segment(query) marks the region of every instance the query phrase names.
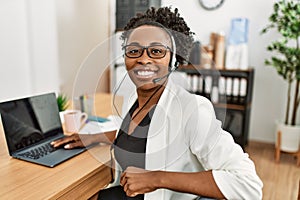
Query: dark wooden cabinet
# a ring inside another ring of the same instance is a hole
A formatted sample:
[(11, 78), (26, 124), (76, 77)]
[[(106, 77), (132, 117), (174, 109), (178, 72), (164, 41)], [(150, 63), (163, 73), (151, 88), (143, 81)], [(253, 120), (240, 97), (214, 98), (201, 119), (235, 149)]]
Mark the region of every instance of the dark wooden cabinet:
[(231, 133), (236, 143), (240, 144), (244, 148), (248, 141), (249, 126), (251, 109), (254, 73), (254, 69), (250, 68), (246, 70), (222, 70), (204, 69), (200, 69), (190, 65), (181, 67), (177, 70), (186, 74), (191, 86), (188, 90), (193, 93), (204, 96), (211, 100), (215, 109), (217, 118), (222, 121), (223, 129)]
[(122, 31), (124, 27), (131, 18), (137, 14), (137, 13), (146, 11), (148, 8), (153, 7), (160, 7), (161, 3), (161, 0), (117, 0), (116, 3), (116, 31)]

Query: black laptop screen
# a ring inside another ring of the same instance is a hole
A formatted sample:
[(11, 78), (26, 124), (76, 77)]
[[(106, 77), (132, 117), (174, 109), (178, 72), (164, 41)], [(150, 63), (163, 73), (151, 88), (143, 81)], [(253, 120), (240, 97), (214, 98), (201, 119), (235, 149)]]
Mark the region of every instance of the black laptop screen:
[(56, 97), (54, 93), (47, 94), (24, 98), (0, 103), (0, 110), (3, 127), (7, 142), (10, 154), (25, 147), (26, 147), (58, 134), (62, 134), (63, 132), (61, 122), (59, 116), (58, 105), (57, 107)]

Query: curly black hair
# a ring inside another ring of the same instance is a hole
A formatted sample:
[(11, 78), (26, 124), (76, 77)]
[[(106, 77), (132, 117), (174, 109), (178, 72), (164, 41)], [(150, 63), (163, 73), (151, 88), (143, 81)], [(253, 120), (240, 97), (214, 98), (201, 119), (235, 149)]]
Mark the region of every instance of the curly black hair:
[(124, 28), (124, 32), (122, 33), (121, 38), (123, 42), (122, 46), (124, 46), (126, 40), (129, 36), (132, 30), (138, 27), (146, 24), (155, 26), (162, 27), (170, 34), (169, 32), (172, 32), (173, 37), (175, 41), (176, 47), (176, 59), (178, 63), (182, 64), (187, 61), (194, 41), (193, 37), (194, 33), (190, 31), (190, 29), (184, 20), (180, 15), (177, 8), (174, 9), (174, 12), (172, 12), (171, 7), (165, 7), (157, 8), (151, 7), (143, 13), (137, 13), (137, 15), (130, 20)]

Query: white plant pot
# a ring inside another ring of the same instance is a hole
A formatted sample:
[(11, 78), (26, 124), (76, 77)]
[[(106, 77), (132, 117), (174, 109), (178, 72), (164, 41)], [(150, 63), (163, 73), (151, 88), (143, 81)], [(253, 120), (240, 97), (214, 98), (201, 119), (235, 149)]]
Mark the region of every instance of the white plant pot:
[(61, 111), (59, 112), (61, 123), (64, 124), (64, 114), (67, 112), (65, 111)]
[[(296, 152), (299, 150), (300, 132), (300, 126), (294, 126), (282, 124), (277, 124), (277, 129), (276, 138), (277, 136), (278, 131), (281, 131), (281, 141), (280, 150), (287, 152)], [(277, 142), (277, 137), (276, 140)]]

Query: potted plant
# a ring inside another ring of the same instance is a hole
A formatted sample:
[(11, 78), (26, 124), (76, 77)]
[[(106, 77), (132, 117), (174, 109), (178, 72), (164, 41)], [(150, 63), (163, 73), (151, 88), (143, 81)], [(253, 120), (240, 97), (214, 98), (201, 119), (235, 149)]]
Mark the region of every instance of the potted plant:
[(65, 121), (62, 119), (64, 119), (63, 117), (64, 111), (68, 108), (69, 104), (69, 102), (68, 97), (64, 94), (61, 93), (57, 95), (57, 100), (58, 108), (60, 113), (60, 117), (62, 122)]
[(58, 107), (60, 112), (63, 111), (65, 111), (67, 109), (68, 105), (68, 100), (67, 96), (61, 93), (59, 95), (58, 93), (57, 100)]
[[(265, 60), (265, 64), (274, 67), (282, 78), (287, 81), (288, 86), (287, 95), (287, 101), (285, 113), (285, 121), (278, 127), (281, 133), (281, 140), (280, 149), (284, 151), (293, 152), (298, 151), (299, 145), (300, 126), (296, 124), (297, 120), (297, 112), (299, 108), (300, 98), (299, 90), (300, 84), (300, 47), (299, 49), (300, 41), (300, 0), (280, 0), (273, 5), (273, 12), (269, 18), (269, 24), (262, 31), (263, 34), (274, 28), (281, 35), (278, 39), (267, 46), (267, 50), (275, 54), (271, 58)], [(293, 133), (286, 133), (290, 130)]]

